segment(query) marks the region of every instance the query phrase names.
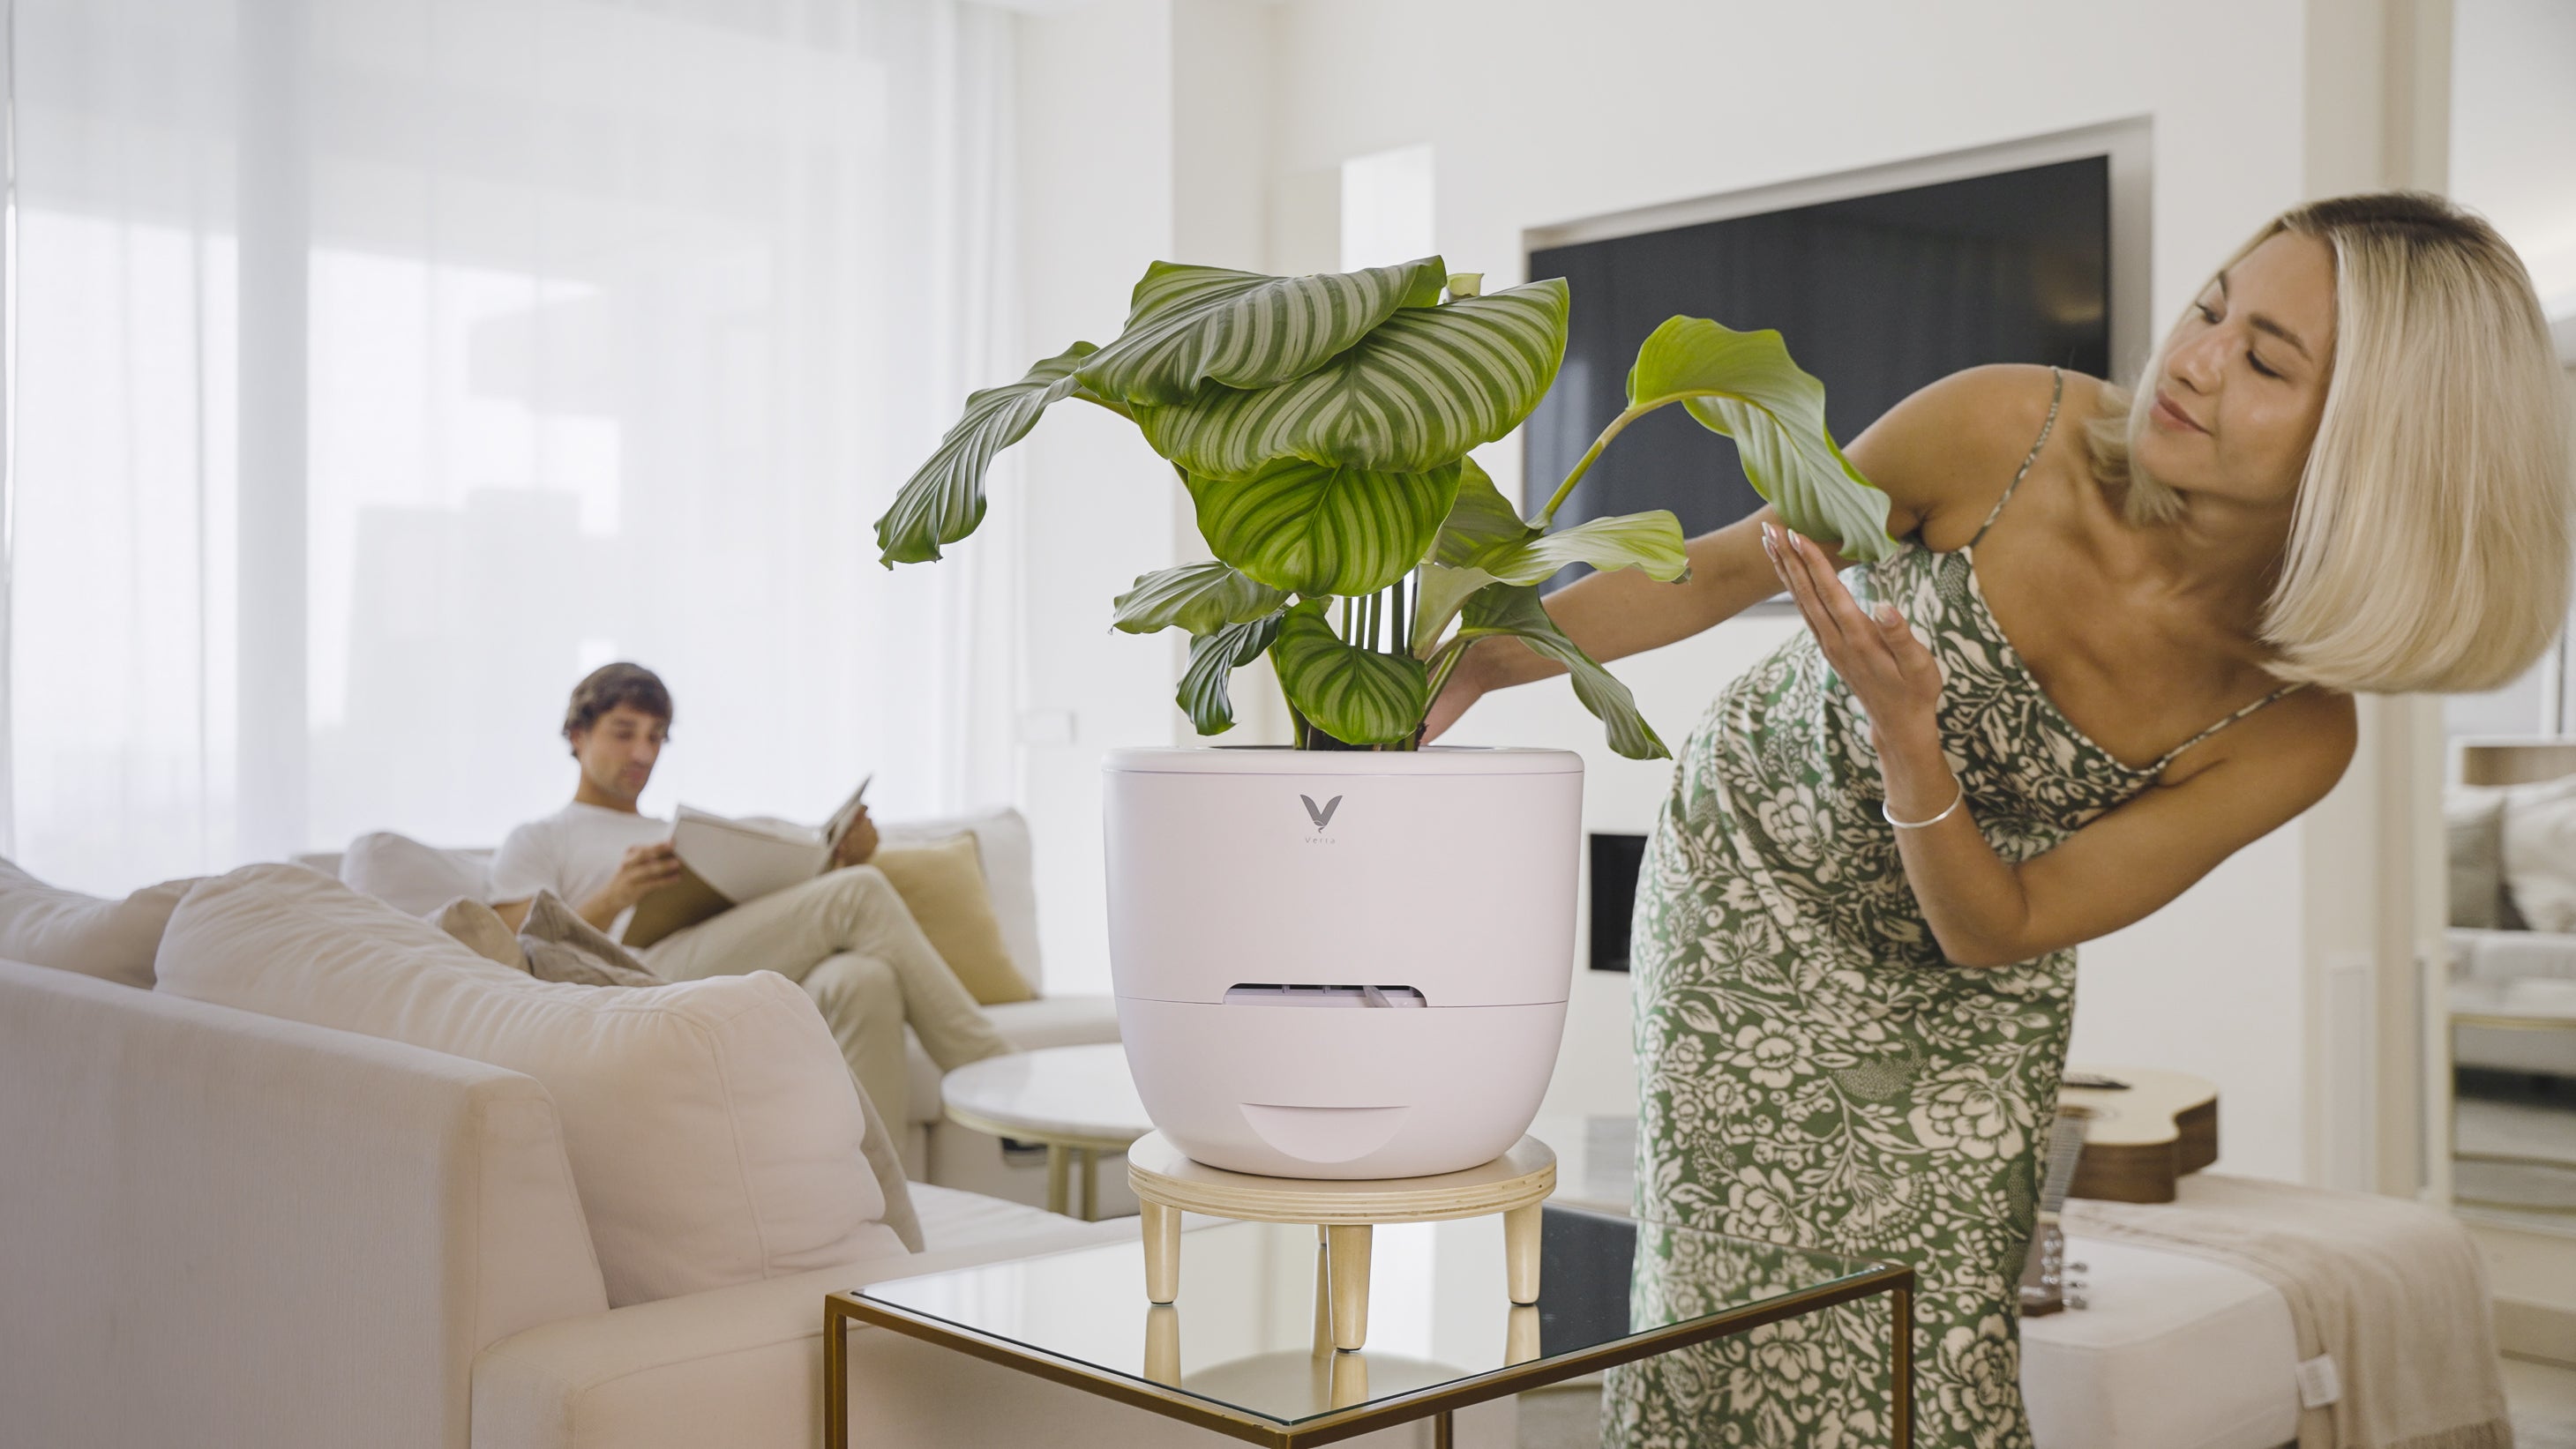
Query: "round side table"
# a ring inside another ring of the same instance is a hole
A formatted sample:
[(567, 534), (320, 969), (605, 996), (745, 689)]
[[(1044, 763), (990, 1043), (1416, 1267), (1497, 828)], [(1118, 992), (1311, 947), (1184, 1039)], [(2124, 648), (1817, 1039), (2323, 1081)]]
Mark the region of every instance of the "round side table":
[(1372, 1227), (1377, 1224), (1436, 1221), (1499, 1213), (1504, 1216), (1506, 1287), (1511, 1304), (1534, 1305), (1540, 1292), (1541, 1205), (1556, 1185), (1556, 1158), (1548, 1146), (1527, 1135), (1502, 1156), (1478, 1167), (1433, 1176), (1370, 1180), (1291, 1179), (1230, 1172), (1189, 1159), (1157, 1132), (1144, 1135), (1128, 1148), (1128, 1181), (1141, 1202), (1148, 1302), (1167, 1306), (1177, 1299), (1181, 1214), (1186, 1211), (1248, 1221), (1316, 1224), (1322, 1234), (1329, 1281), (1330, 1329), (1335, 1348), (1354, 1352), (1365, 1344)]
[(1113, 1043), (1044, 1048), (992, 1057), (951, 1070), (941, 1081), (943, 1111), (948, 1120), (979, 1132), (1046, 1145), (1049, 1212), (1068, 1213), (1070, 1169), (1078, 1163), (1081, 1173), (1080, 1218), (1093, 1221), (1098, 1211), (1097, 1154), (1124, 1150), (1152, 1129), (1132, 1082), (1122, 1046)]

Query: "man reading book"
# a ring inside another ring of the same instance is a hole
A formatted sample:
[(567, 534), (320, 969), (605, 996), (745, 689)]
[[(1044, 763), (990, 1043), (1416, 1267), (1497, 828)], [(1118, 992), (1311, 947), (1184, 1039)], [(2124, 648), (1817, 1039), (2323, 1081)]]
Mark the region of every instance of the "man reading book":
[[(901, 1121), (906, 1104), (903, 1028), (908, 1023), (942, 1070), (1011, 1050), (922, 932), (885, 876), (868, 865), (879, 837), (863, 809), (836, 843), (827, 869), (812, 880), (745, 902), (653, 942), (638, 953), (649, 968), (668, 981), (770, 969), (799, 982), (818, 1004), (859, 1084), (889, 1121)], [(571, 804), (512, 830), (491, 862), (490, 885), (495, 901), (522, 905), (540, 889), (551, 890), (611, 936), (621, 935), (639, 900), (684, 874), (670, 839), (673, 822), (641, 813), (638, 803), (667, 740), (674, 708), (662, 680), (639, 664), (612, 663), (590, 673), (572, 692), (562, 730), (580, 770)]]

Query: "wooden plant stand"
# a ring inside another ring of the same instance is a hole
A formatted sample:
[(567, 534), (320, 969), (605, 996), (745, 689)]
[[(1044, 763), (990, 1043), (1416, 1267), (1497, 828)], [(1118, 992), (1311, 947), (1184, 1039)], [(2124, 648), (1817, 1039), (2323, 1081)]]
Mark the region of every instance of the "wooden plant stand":
[(1535, 1304), (1539, 1295), (1541, 1206), (1556, 1184), (1555, 1157), (1549, 1147), (1526, 1135), (1504, 1155), (1478, 1167), (1435, 1176), (1371, 1180), (1290, 1179), (1229, 1172), (1190, 1160), (1157, 1132), (1137, 1140), (1128, 1150), (1128, 1178), (1140, 1202), (1148, 1300), (1162, 1306), (1177, 1301), (1181, 1214), (1187, 1211), (1245, 1221), (1316, 1224), (1324, 1237), (1329, 1280), (1331, 1335), (1335, 1348), (1354, 1352), (1365, 1344), (1372, 1226), (1379, 1224), (1436, 1221), (1499, 1213), (1504, 1217), (1506, 1289), (1513, 1305)]

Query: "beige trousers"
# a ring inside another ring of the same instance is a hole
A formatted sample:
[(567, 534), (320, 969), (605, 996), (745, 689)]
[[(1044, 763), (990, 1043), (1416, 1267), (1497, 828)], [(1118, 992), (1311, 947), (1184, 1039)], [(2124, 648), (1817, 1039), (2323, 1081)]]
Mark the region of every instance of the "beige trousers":
[(928, 1054), (944, 1070), (1011, 1050), (920, 929), (882, 872), (858, 865), (741, 905), (656, 943), (641, 954), (655, 974), (674, 981), (771, 969), (796, 981), (816, 1001), (859, 1085), (896, 1131), (909, 1122), (904, 1027), (910, 1024)]

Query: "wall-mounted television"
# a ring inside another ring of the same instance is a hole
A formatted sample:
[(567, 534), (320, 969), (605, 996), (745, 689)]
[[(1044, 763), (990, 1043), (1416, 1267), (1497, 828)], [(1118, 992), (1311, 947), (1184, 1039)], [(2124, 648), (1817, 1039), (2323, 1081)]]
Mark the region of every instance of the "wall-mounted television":
[[(1566, 355), (1556, 384), (1525, 425), (1525, 489), (1533, 507), (1559, 484), (1600, 431), (1625, 407), (1625, 375), (1646, 335), (1676, 313), (1712, 318), (1738, 330), (1778, 328), (1799, 365), (1825, 382), (1832, 432), (1846, 442), (1913, 390), (1961, 368), (1992, 362), (2050, 363), (2106, 377), (2112, 362), (2112, 157), (2106, 153), (1775, 210), (1531, 249), (1527, 276), (1567, 278), (1573, 301)], [(1692, 536), (1741, 520), (1762, 505), (1736, 462), (1733, 446), (1673, 407), (1647, 417), (1625, 431), (1575, 489), (1557, 522), (1668, 507)], [(1580, 576), (1579, 567), (1557, 575), (1550, 588)]]

